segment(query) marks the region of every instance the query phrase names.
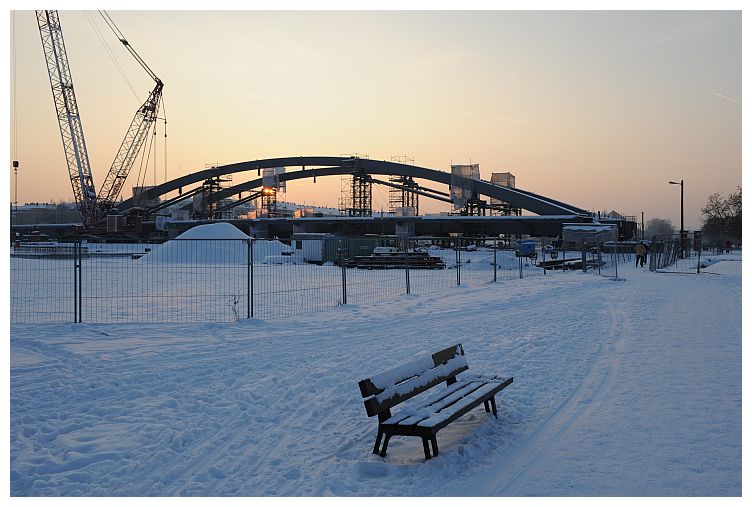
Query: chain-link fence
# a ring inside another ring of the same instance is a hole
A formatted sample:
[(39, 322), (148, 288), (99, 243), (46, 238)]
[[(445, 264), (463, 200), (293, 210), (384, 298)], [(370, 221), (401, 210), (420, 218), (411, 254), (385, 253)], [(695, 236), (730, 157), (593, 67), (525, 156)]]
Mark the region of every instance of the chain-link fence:
[(702, 235), (698, 232), (686, 235), (683, 241), (679, 235), (661, 236), (654, 236), (650, 243), (650, 271), (662, 273), (674, 273), (697, 274), (704, 273), (725, 275), (742, 276), (742, 255), (741, 248), (728, 242), (719, 246), (712, 246), (703, 242)]
[(15, 323), (60, 322), (220, 322), (252, 317), (271, 318), (297, 315), (345, 304), (362, 304), (390, 300), (405, 294), (422, 294), (438, 292), (457, 285), (476, 286), (489, 283), (532, 277), (569, 269), (582, 269), (583, 257), (586, 269), (610, 276), (616, 252), (606, 253), (602, 245), (592, 252), (565, 251), (567, 246), (542, 239), (529, 239), (510, 244), (495, 238), (453, 236), (403, 238), (380, 236), (295, 239), (288, 245), (276, 240), (236, 239), (175, 239), (162, 244), (55, 243), (33, 246), (16, 245), (11, 248), (11, 321)]

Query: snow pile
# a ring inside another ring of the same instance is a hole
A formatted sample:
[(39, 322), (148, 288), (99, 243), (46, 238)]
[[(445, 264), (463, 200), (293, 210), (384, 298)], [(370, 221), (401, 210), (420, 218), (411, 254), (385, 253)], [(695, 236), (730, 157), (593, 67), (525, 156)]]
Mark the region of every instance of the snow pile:
[(233, 239), (235, 240), (242, 239), (246, 240), (250, 237), (244, 233), (230, 223), (221, 222), (219, 223), (201, 225), (194, 227), (176, 237), (176, 239), (183, 240), (204, 240)]
[[(196, 226), (154, 249), (139, 260), (144, 263), (213, 265), (244, 264), (248, 261), (248, 241), (250, 237), (229, 223), (217, 223)], [(280, 255), (285, 245), (276, 240), (270, 241), (259, 240), (253, 242), (253, 253), (255, 262), (271, 255)]]

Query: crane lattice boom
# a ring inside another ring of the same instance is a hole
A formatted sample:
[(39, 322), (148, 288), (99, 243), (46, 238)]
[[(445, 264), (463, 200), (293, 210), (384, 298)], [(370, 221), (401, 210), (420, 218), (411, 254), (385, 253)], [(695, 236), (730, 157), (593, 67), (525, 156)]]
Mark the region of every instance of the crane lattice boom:
[(92, 225), (97, 206), (97, 198), (77, 104), (66, 51), (57, 11), (36, 11), (40, 34), (55, 106), (70, 179), (75, 199), (85, 227)]
[(98, 202), (97, 219), (105, 218), (110, 209), (114, 206), (136, 158), (140, 152), (151, 126), (156, 120), (163, 87), (163, 83), (157, 79), (157, 83), (144, 104), (138, 109), (122, 142), (114, 161), (100, 190)]
[(98, 195), (95, 189), (72, 81), (61, 28), (57, 11), (36, 11), (37, 18), (50, 81), (74, 196), (85, 228), (89, 228), (97, 222), (105, 218), (117, 199), (138, 155), (141, 151), (150, 128), (157, 118), (164, 84), (129, 44), (107, 13), (102, 13), (105, 20), (131, 54), (156, 83), (147, 100), (139, 107), (128, 129)]

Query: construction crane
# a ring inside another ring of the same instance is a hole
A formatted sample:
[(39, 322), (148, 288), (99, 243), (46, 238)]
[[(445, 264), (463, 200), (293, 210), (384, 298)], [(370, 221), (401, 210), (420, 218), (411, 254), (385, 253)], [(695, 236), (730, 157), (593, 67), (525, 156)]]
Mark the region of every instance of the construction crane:
[(71, 76), (61, 28), (57, 11), (36, 11), (37, 18), (54, 101), (71, 183), (75, 199), (85, 227), (89, 227), (96, 212), (96, 193)]
[(98, 196), (97, 220), (104, 218), (109, 210), (113, 207), (119, 195), (136, 158), (142, 147), (152, 124), (156, 121), (163, 89), (163, 83), (131, 46), (108, 15), (103, 12), (102, 16), (121, 42), (146, 72), (155, 82), (155, 86), (144, 103), (137, 111), (123, 140)]
[(60, 130), (73, 192), (85, 229), (89, 229), (95, 224), (104, 219), (117, 200), (134, 163), (143, 146), (150, 128), (157, 118), (164, 85), (127, 41), (109, 16), (104, 12), (102, 16), (121, 42), (155, 82), (155, 86), (144, 103), (139, 107), (128, 129), (98, 195), (93, 179), (77, 104), (61, 27), (57, 11), (36, 11), (37, 19)]

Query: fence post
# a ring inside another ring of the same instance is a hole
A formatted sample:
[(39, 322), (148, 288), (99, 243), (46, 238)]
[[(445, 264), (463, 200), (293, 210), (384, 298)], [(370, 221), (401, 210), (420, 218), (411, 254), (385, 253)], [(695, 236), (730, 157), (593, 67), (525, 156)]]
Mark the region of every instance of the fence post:
[(561, 236), (562, 238), (562, 274), (566, 269), (566, 240), (565, 242), (563, 232)]
[(700, 274), (700, 257), (702, 254), (702, 232), (695, 231), (694, 236), (693, 246), (697, 248), (697, 274)]
[(546, 265), (545, 244), (545, 238), (541, 238), (541, 247), (542, 255), (543, 267), (543, 271), (544, 277), (546, 274)]
[(616, 252), (617, 247), (619, 247), (618, 243), (618, 239), (614, 244), (612, 251), (612, 262), (614, 263), (615, 271), (615, 279), (618, 279), (618, 256)]
[(701, 271), (701, 252), (702, 250), (701, 241), (697, 250), (697, 273), (698, 275)]
[(522, 258), (521, 252), (519, 252), (520, 254), (518, 257), (519, 263), (519, 271), (520, 279), (523, 279), (523, 256)]
[(600, 243), (599, 242), (597, 236), (596, 238), (596, 243), (595, 241), (596, 249), (596, 255), (597, 253), (596, 261), (598, 265), (598, 272), (599, 276), (601, 275), (602, 255), (602, 248)]
[(347, 294), (346, 285), (347, 287), (346, 276), (345, 253), (345, 249), (343, 246), (342, 240), (338, 240), (340, 245), (339, 250), (341, 267), (342, 285), (342, 303), (343, 305), (347, 304)]
[(461, 283), (461, 264), (460, 241), (460, 237), (459, 235), (455, 237), (455, 253), (456, 263), (457, 285), (459, 286)]
[(248, 266), (246, 266), (246, 277), (247, 281), (246, 301), (247, 306), (245, 314), (246, 314), (246, 318), (250, 319), (253, 315), (253, 242), (253, 238), (248, 238), (248, 255), (245, 257), (248, 262)]
[(498, 242), (498, 238), (494, 238), (494, 245), (493, 249), (494, 257), (493, 281), (496, 282), (497, 280), (497, 256)]
[(657, 236), (655, 235), (651, 238), (651, 242), (649, 252), (649, 271), (655, 272), (657, 268), (657, 260), (656, 255), (657, 243), (656, 245)]
[(407, 235), (403, 237), (404, 243), (404, 250), (405, 270), (406, 290), (406, 294), (410, 295), (410, 278), (409, 271), (408, 248), (409, 243)]
[(74, 323), (78, 323), (78, 293), (79, 289), (78, 282), (78, 249), (79, 242), (73, 242), (73, 274), (74, 296), (73, 295), (74, 303)]
[(82, 323), (82, 294), (83, 290), (82, 281), (82, 256), (83, 258), (81, 241), (79, 240), (77, 244), (78, 250), (78, 278), (77, 276), (78, 284), (78, 323)]

